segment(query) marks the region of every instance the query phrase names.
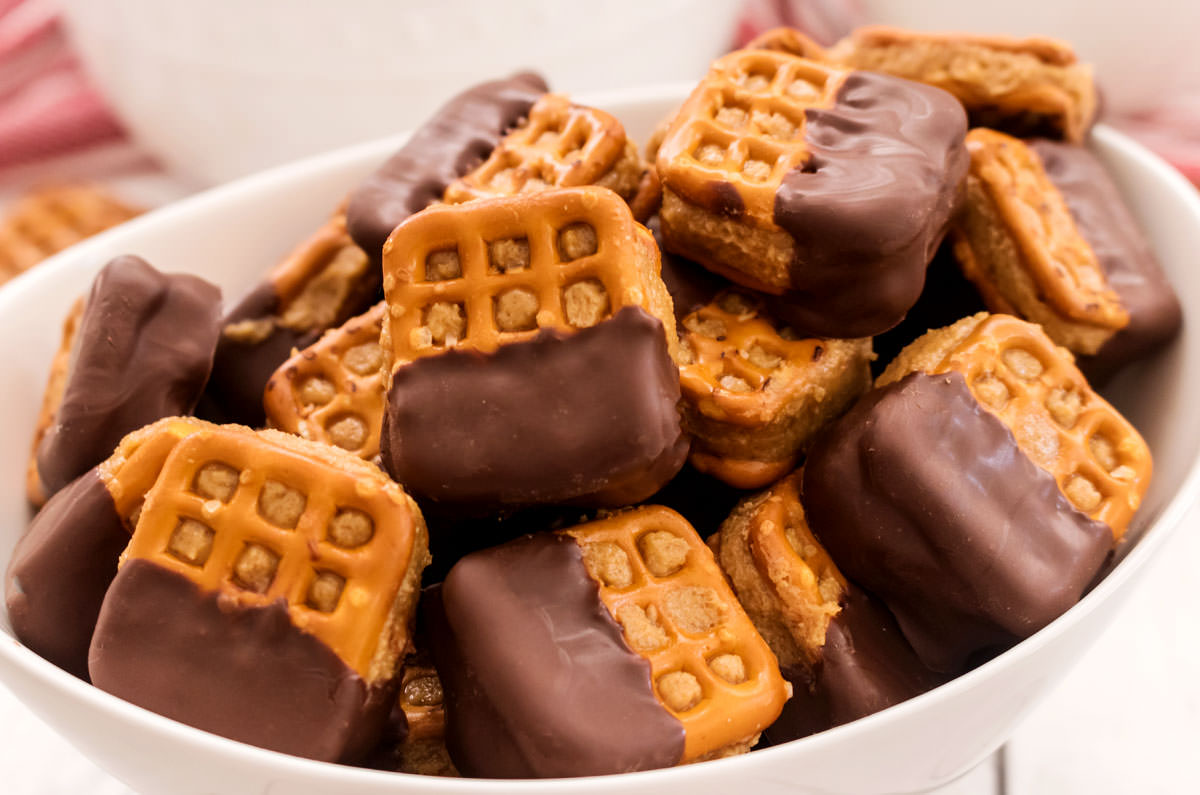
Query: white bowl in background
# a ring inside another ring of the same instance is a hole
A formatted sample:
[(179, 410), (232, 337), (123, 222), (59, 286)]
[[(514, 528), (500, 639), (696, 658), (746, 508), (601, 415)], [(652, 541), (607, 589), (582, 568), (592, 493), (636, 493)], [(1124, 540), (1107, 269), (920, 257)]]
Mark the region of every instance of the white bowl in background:
[(999, 3), (948, 0), (858, 0), (864, 21), (922, 30), (955, 30), (1023, 36), (1052, 36), (1071, 42), (1082, 61), (1093, 63), (1104, 96), (1105, 108), (1121, 115), (1151, 111), (1180, 93), (1200, 91), (1200, 47), (1196, 47), (1196, 35), (1200, 25), (1200, 4), (1194, 0), (1140, 0), (1135, 5), (1126, 0), (1011, 0)]
[(212, 185), (293, 159), (414, 128), (452, 94), (471, 84), (537, 64), (554, 90), (574, 92), (624, 88), (656, 81), (698, 79), (731, 41), (740, 0), (593, 0), (585, 5), (555, 0), (441, 0), (433, 4), (389, 0), (209, 0), (185, 3), (154, 0), (63, 0), (62, 5), (67, 27), (88, 71), (134, 136), (174, 172)]
[[(888, 710), (810, 738), (734, 758), (666, 770), (589, 779), (519, 782), (439, 779), (378, 772), (299, 759), (238, 743), (179, 724), (103, 693), (43, 661), (12, 638), (6, 615), (0, 615), (0, 678), (32, 710), (106, 770), (139, 791), (149, 793), (240, 793), (468, 795), (658, 793), (669, 790), (726, 795), (730, 791), (809, 793), (911, 792), (938, 786), (966, 772), (1003, 743), (1021, 719), (1070, 669), (1111, 621), (1144, 571), (1145, 563), (1183, 520), (1200, 489), (1200, 424), (1194, 420), (1194, 395), (1200, 392), (1200, 324), (1188, 323), (1170, 351), (1130, 372), (1111, 396), (1146, 436), (1155, 456), (1155, 477), (1130, 533), (1145, 533), (1114, 571), (1077, 605), (1041, 632), (981, 667), (937, 689)], [(324, 155), (240, 181), (162, 209), (64, 252), (0, 290), (0, 366), (10, 385), (0, 395), (0, 425), (9, 455), (0, 459), (0, 566), (6, 567), (12, 547), (29, 519), (23, 492), (25, 457), (49, 361), (58, 343), (60, 319), (91, 277), (111, 256), (135, 252), (164, 269), (196, 272), (219, 283), (233, 299), (324, 218), (345, 192), (398, 146), (395, 138)], [(1192, 265), (1200, 240), (1200, 196), (1175, 171), (1123, 136), (1100, 127), (1093, 143), (1130, 201), (1187, 307), (1200, 306), (1200, 274)], [(655, 122), (684, 98), (687, 85), (587, 98), (623, 118), (631, 135), (643, 140)]]

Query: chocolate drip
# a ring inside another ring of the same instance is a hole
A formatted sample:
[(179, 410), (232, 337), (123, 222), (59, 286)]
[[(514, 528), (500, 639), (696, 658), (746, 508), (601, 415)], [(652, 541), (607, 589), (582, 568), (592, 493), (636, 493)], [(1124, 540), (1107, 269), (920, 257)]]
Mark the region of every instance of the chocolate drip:
[(138, 257), (122, 256), (107, 264), (94, 280), (80, 324), (62, 403), (37, 452), (38, 471), (47, 494), (52, 494), (109, 456), (125, 434), (164, 417), (191, 413), (210, 374), (219, 330), (221, 290), (206, 281), (190, 275), (160, 273)]
[(1180, 304), (1165, 274), (1119, 192), (1099, 160), (1086, 148), (1044, 140), (1028, 142), (1043, 163), (1047, 175), (1066, 201), (1081, 235), (1094, 251), (1111, 287), (1117, 294), (1129, 314), (1130, 324), (1117, 332), (1095, 355), (1078, 357), (1079, 366), (1093, 383), (1105, 381), (1124, 365), (1165, 345), (1175, 337), (1183, 323)]
[(532, 105), (549, 90), (544, 80), (533, 72), (522, 72), (506, 79), (479, 84), (454, 97), (413, 133), (409, 141), (351, 194), (347, 210), (347, 228), (355, 242), (376, 261), (381, 257), (383, 244), (396, 226), (409, 216), (440, 200), (447, 186), (483, 162), (507, 132), (527, 116)]
[(146, 709), (220, 735), (276, 751), (326, 761), (352, 761), (368, 751), (377, 741), (395, 697), (394, 686), (369, 686), (320, 640), (292, 625), (283, 599), (264, 607), (241, 607), (213, 592), (204, 592), (183, 576), (145, 560), (131, 559), (120, 569), (104, 601), (90, 651), (89, 668), (95, 686)]
[(676, 406), (680, 398), (678, 372), (669, 355), (662, 323), (639, 307), (623, 307), (610, 319), (572, 334), (545, 328), (530, 340), (502, 346), (492, 354), (453, 350), (406, 364), (394, 373), (380, 442), (385, 469), (412, 494), (472, 513), (537, 504), (564, 503), (610, 506), (630, 505), (649, 497), (681, 469), (689, 446), (681, 430)]
[(684, 752), (684, 728), (653, 695), (649, 663), (627, 647), (620, 628), (600, 601), (597, 585), (587, 574), (578, 545), (568, 537), (541, 533), (466, 557), (454, 567), (441, 588), (426, 592), (422, 602), (429, 618), (435, 663), (445, 691), (447, 747), (457, 768), (465, 775), (504, 778), (585, 776), (635, 771), (676, 765)]
[(828, 627), (821, 661), (813, 672), (803, 666), (784, 670), (785, 677), (793, 684), (794, 695), (785, 705), (782, 715), (766, 732), (767, 739), (774, 745), (828, 729), (880, 711), (935, 687), (947, 678), (926, 668), (905, 639), (895, 620), (882, 604), (854, 585), (850, 585), (842, 601), (841, 610)]
[(27, 647), (55, 665), (86, 680), (89, 645), (104, 596), (117, 570), (117, 561), (131, 538), (98, 472), (93, 468), (54, 495), (34, 518), (26, 532), (16, 544), (7, 574), (6, 601), (13, 632)]
[(855, 71), (844, 80), (832, 107), (806, 110), (805, 139), (812, 155), (808, 163), (786, 174), (775, 196), (774, 221), (795, 239), (797, 261), (791, 291), (769, 301), (774, 314), (801, 331), (815, 336), (860, 337), (879, 333), (897, 324), (920, 295), (924, 273), (961, 202), (968, 157), (964, 144), (966, 117), (961, 104), (945, 91), (885, 75)]
[(959, 673), (973, 654), (1006, 647), (1041, 629), (1077, 601), (1112, 548), (1111, 530), (1076, 510), (1059, 490), (1053, 476), (1036, 466), (1020, 449), (1007, 426), (977, 403), (959, 372), (936, 375), (917, 373), (869, 394), (818, 437), (809, 454), (803, 482), (809, 524), (846, 576), (878, 596), (889, 608), (923, 662), (938, 672)]

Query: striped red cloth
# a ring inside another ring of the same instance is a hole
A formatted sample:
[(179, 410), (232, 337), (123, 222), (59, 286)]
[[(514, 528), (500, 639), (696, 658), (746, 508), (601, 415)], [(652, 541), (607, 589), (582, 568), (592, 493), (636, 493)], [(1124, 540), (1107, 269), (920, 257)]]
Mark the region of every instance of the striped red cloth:
[[(115, 153), (114, 169), (121, 169), (132, 159), (139, 161), (133, 144), (113, 148), (112, 144), (126, 139), (123, 129), (101, 95), (91, 86), (62, 29), (55, 0), (0, 0), (0, 183), (26, 180), (38, 170), (36, 164), (49, 162), (58, 156), (95, 150)], [(789, 25), (803, 30), (821, 43), (831, 43), (868, 20), (857, 0), (746, 0), (743, 16), (732, 36), (735, 46), (771, 27)], [(1161, 111), (1140, 117), (1107, 119), (1128, 131), (1172, 162), (1200, 185), (1200, 88), (1195, 95), (1168, 99)]]

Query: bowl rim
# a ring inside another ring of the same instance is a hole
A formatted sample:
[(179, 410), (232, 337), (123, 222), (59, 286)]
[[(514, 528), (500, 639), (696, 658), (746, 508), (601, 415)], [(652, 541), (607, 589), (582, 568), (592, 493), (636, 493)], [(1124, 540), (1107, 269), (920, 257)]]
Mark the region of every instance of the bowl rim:
[[(840, 742), (847, 735), (893, 723), (939, 699), (950, 699), (1003, 669), (1030, 657), (1099, 607), (1149, 560), (1186, 517), (1200, 496), (1200, 452), (1196, 450), (1179, 487), (1122, 560), (1083, 598), (1046, 627), (984, 664), (936, 688), (884, 710), (818, 734), (741, 755), (693, 765), (613, 775), (574, 778), (505, 780), (437, 777), (362, 768), (292, 756), (212, 734), (139, 707), (88, 684), (36, 655), (5, 629), (0, 640), (0, 658), (47, 686), (117, 719), (137, 723), (141, 729), (180, 744), (198, 747), (202, 752), (236, 758), (241, 764), (269, 768), (319, 784), (407, 786), (419, 782), (424, 790), (437, 793), (482, 795), (555, 791), (567, 785), (579, 794), (608, 791), (615, 780), (642, 786), (666, 786), (714, 763), (723, 765), (723, 773), (752, 773), (760, 764), (782, 760), (802, 746), (806, 754)], [(53, 278), (71, 262), (86, 258), (89, 252), (126, 237), (136, 238), (146, 228), (184, 218), (245, 194), (274, 190), (279, 182), (299, 182), (373, 160), (381, 162), (409, 136), (404, 133), (331, 151), (263, 171), (179, 200), (80, 243), (13, 279), (0, 293), (0, 316), (21, 299), (28, 285)], [(1200, 225), (1200, 193), (1174, 168), (1129, 137), (1103, 124), (1093, 130), (1094, 140), (1104, 149), (1115, 151), (1177, 196)], [(579, 100), (598, 107), (681, 101), (691, 91), (692, 83), (660, 83), (627, 90), (581, 94)]]

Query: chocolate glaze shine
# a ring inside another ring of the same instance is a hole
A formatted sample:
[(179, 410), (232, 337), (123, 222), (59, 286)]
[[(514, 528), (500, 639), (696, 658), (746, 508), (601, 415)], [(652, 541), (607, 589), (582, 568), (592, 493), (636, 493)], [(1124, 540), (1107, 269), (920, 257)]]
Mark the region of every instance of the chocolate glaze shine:
[(869, 394), (818, 437), (809, 454), (804, 473), (804, 491), (809, 525), (845, 574), (885, 602), (922, 661), (934, 671), (960, 673), (973, 655), (1003, 649), (1041, 629), (1077, 601), (1105, 559), (1113, 543), (1109, 528), (1076, 510), (1060, 492), (1052, 475), (1033, 464), (1017, 445), (1009, 428), (977, 403), (958, 371), (934, 376), (917, 372)]
[(94, 685), (132, 703), (207, 731), (276, 751), (326, 761), (353, 761), (375, 746), (394, 700), (394, 687), (370, 687), (330, 649), (292, 624), (282, 600), (265, 607), (240, 607), (212, 592), (204, 592), (183, 576), (145, 560), (131, 559), (120, 569), (104, 601), (90, 651), (89, 666)]
[(1182, 324), (1181, 306), (1158, 261), (1116, 187), (1098, 159), (1086, 148), (1045, 140), (1035, 140), (1028, 143), (1042, 161), (1048, 177), (1065, 199), (1081, 235), (1093, 249), (1110, 285), (1130, 315), (1129, 325), (1117, 332), (1095, 355), (1078, 357), (1079, 366), (1094, 384), (1106, 380), (1119, 368), (1163, 346), (1176, 336)]
[(117, 571), (117, 561), (131, 538), (98, 471), (93, 468), (54, 495), (41, 509), (15, 547), (7, 573), (6, 600), (9, 618), (17, 638), (41, 657), (83, 679), (87, 679), (88, 648), (104, 596)]
[(784, 675), (793, 685), (794, 693), (780, 717), (764, 734), (773, 745), (819, 732), (883, 710), (933, 688), (947, 679), (924, 666), (904, 637), (895, 620), (882, 604), (854, 585), (850, 585), (842, 601), (841, 610), (828, 627), (821, 660), (815, 671), (799, 667), (784, 671)]
[(925, 271), (962, 200), (962, 188), (969, 160), (964, 144), (967, 118), (960, 103), (944, 91), (897, 78), (868, 72), (852, 72), (839, 89), (833, 107), (806, 110), (805, 138), (812, 156), (806, 164), (787, 173), (775, 195), (774, 221), (795, 239), (797, 261), (791, 291), (770, 301), (773, 313), (802, 332), (818, 336), (851, 337), (871, 336), (897, 324), (920, 295)]
[[(263, 391), (271, 375), (291, 354), (292, 348), (303, 349), (317, 340), (324, 329), (299, 331), (274, 324), (266, 338), (257, 343), (247, 343), (222, 335), (217, 344), (212, 375), (199, 412), (207, 420), (222, 423), (236, 423), (256, 428), (264, 425)], [(279, 297), (273, 284), (265, 280), (244, 297), (223, 320), (222, 327), (246, 321), (274, 317), (279, 311)]]
[(509, 778), (599, 775), (671, 766), (680, 762), (684, 749), (684, 727), (654, 698), (649, 663), (627, 647), (620, 628), (602, 605), (596, 583), (588, 576), (578, 545), (568, 537), (541, 533), (468, 556), (455, 566), (440, 589), (426, 592), (422, 602), (430, 622), (435, 663), (445, 691), (447, 747), (456, 766), (464, 775)]
[(680, 470), (687, 456), (688, 443), (682, 432), (676, 407), (680, 397), (678, 372), (668, 352), (662, 323), (639, 307), (625, 307), (595, 326), (570, 334), (544, 328), (531, 340), (503, 345), (492, 354), (452, 350), (404, 365), (394, 373), (383, 425), (381, 454), (385, 469), (413, 495), (470, 513), (540, 504), (563, 503), (599, 506), (624, 506), (647, 499)]
[(138, 257), (122, 256), (107, 264), (94, 280), (80, 324), (62, 403), (37, 452), (38, 471), (48, 495), (54, 493), (109, 456), (125, 434), (164, 417), (190, 414), (209, 378), (219, 331), (221, 294), (216, 286), (191, 275), (160, 273)]
[(375, 260), (380, 258), (383, 246), (393, 229), (409, 216), (440, 200), (447, 186), (483, 162), (507, 132), (526, 116), (537, 99), (549, 90), (543, 78), (533, 72), (522, 72), (505, 79), (479, 84), (454, 97), (413, 133), (409, 141), (351, 194), (347, 209), (347, 225), (351, 238)]

